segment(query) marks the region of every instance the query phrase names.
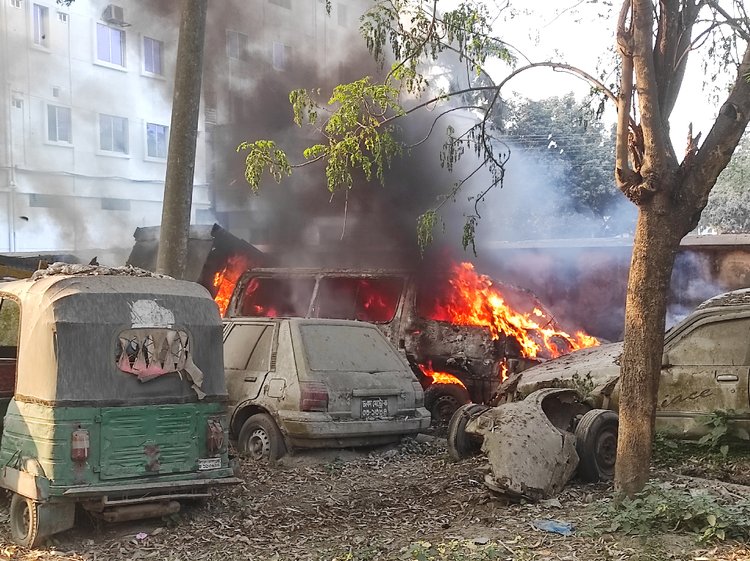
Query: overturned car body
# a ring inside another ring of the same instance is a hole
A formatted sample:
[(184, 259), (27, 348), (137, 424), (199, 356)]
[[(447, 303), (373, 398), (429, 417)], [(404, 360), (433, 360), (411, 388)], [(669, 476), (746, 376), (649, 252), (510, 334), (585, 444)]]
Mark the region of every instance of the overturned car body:
[(577, 473), (582, 479), (593, 481), (610, 478), (614, 475), (617, 435), (617, 415), (609, 410), (591, 409), (577, 390), (564, 388), (548, 388), (533, 392), (526, 399), (493, 407), (471, 404), (461, 407), (451, 419), (448, 434), (449, 453), (455, 459), (462, 459), (481, 450), (488, 459), (490, 472), (485, 478), (485, 484), (491, 489), (512, 498), (535, 500), (548, 498), (560, 492), (566, 483)]

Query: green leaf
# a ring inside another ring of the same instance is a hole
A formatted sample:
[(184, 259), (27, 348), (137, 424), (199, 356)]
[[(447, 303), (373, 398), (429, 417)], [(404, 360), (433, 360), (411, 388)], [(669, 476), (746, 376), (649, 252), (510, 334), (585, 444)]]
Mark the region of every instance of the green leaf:
[(715, 515), (713, 514), (709, 514), (706, 518), (707, 521), (710, 526), (716, 526), (716, 524), (717, 520)]
[(245, 161), (245, 178), (253, 192), (257, 192), (264, 172), (268, 171), (276, 182), (279, 183), (284, 175), (291, 175), (291, 168), (286, 155), (283, 151), (277, 148), (275, 142), (266, 140), (261, 140), (253, 142), (243, 142), (239, 144), (236, 150), (237, 152), (248, 151)]

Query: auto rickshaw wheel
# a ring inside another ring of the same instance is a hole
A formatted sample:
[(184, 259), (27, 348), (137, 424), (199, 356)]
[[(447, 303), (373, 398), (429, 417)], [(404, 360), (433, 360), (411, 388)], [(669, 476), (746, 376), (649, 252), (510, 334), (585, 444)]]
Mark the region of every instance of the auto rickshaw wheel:
[(33, 500), (14, 493), (11, 500), (10, 510), (9, 514), (12, 538), (19, 545), (30, 548), (38, 546), (43, 540), (43, 535), (40, 531), (39, 503)]
[(238, 436), (237, 445), (239, 452), (255, 461), (273, 462), (285, 455), (287, 451), (282, 434), (272, 417), (264, 413), (258, 413), (248, 418), (243, 425)]
[(448, 428), (447, 438), (448, 454), (455, 460), (461, 460), (476, 455), (479, 451), (481, 447), (481, 438), (466, 433), (465, 428), (471, 417), (489, 409), (489, 407), (484, 405), (472, 403), (468, 403), (458, 408), (451, 418)]
[(618, 423), (618, 416), (616, 412), (610, 410), (594, 409), (589, 411), (582, 417), (575, 430), (576, 440), (576, 449), (579, 456), (578, 476), (581, 480), (589, 482), (608, 481), (614, 478), (617, 447)]

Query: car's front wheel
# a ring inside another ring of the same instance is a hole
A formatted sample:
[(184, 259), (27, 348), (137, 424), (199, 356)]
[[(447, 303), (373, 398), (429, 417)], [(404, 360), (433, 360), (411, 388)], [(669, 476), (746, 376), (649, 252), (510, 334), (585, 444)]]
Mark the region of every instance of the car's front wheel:
[(618, 415), (614, 411), (599, 409), (595, 409), (588, 412), (582, 417), (575, 430), (576, 440), (576, 447), (579, 458), (578, 474), (580, 479), (588, 482), (607, 481), (614, 478), (617, 447), (618, 425)]
[(481, 447), (481, 438), (466, 433), (465, 428), (469, 420), (474, 416), (490, 408), (484, 405), (472, 403), (468, 403), (457, 409), (451, 418), (448, 428), (447, 440), (448, 452), (451, 457), (455, 460), (461, 460), (476, 455), (479, 451)]
[(247, 418), (241, 429), (237, 441), (237, 448), (240, 453), (255, 461), (273, 462), (284, 456), (287, 452), (283, 436), (276, 423), (270, 415), (263, 413), (259, 413)]
[(14, 541), (21, 546), (32, 548), (38, 546), (43, 540), (40, 525), (40, 519), (39, 512), (40, 504), (33, 500), (14, 493), (11, 500), (9, 516), (10, 520), (11, 534)]

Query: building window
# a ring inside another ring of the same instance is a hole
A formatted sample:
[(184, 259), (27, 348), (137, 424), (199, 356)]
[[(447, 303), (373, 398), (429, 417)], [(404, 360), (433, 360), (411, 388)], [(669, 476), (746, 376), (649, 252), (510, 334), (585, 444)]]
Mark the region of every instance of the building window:
[(128, 154), (128, 123), (127, 118), (101, 114), (99, 119), (100, 123), (100, 149), (103, 151), (114, 152), (122, 154)]
[(10, 0), (10, 5), (13, 7), (17, 8), (21, 8), (22, 4), (22, 0)]
[(125, 65), (125, 33), (123, 30), (107, 26), (97, 22), (97, 59), (101, 61), (124, 67)]
[(22, 109), (23, 107), (23, 100), (19, 98), (14, 97), (12, 100), (12, 106), (17, 109)]
[(101, 210), (120, 210), (127, 211), (131, 210), (131, 201), (128, 199), (106, 198), (101, 198)]
[(168, 132), (169, 128), (167, 126), (151, 123), (146, 123), (147, 141), (147, 156), (151, 158), (166, 159), (167, 155), (168, 139)]
[(46, 48), (49, 44), (48, 37), (48, 29), (49, 23), (48, 19), (49, 15), (49, 11), (47, 7), (37, 4), (33, 4), (33, 16), (32, 20), (33, 28), (33, 40), (35, 44)]
[(291, 0), (269, 0), (269, 3), (291, 10)]
[(48, 141), (54, 142), (72, 143), (71, 124), (71, 109), (67, 107), (48, 105)]
[(248, 37), (247, 35), (234, 31), (227, 30), (227, 56), (230, 58), (240, 60), (245, 60), (247, 51)]
[(274, 69), (279, 70), (284, 70), (288, 68), (291, 50), (290, 46), (278, 42), (274, 42), (272, 52), (272, 64)]
[(56, 208), (62, 206), (63, 198), (57, 195), (41, 194), (33, 193), (29, 195), (29, 207), (37, 207)]
[(58, 20), (63, 23), (67, 23), (68, 21), (68, 14), (63, 12), (58, 12)]
[(162, 64), (163, 42), (148, 37), (144, 37), (143, 43), (144, 55), (144, 70), (147, 72), (158, 75), (163, 75)]

